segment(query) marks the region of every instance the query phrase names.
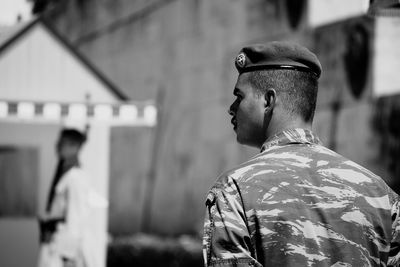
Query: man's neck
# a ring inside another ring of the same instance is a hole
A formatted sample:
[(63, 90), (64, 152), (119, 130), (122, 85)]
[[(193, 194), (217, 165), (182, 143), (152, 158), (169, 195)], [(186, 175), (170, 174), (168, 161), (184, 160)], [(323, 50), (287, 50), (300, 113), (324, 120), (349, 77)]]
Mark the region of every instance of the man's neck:
[(304, 122), (303, 120), (299, 119), (297, 120), (292, 120), (281, 123), (275, 125), (271, 125), (267, 130), (266, 139), (267, 140), (271, 137), (275, 136), (277, 134), (286, 130), (302, 128), (301, 129), (311, 130), (312, 128), (312, 124), (308, 122)]
[(63, 160), (63, 167), (64, 169), (68, 169), (74, 166), (79, 166), (79, 162), (78, 157), (77, 155), (69, 157), (63, 159), (62, 162)]

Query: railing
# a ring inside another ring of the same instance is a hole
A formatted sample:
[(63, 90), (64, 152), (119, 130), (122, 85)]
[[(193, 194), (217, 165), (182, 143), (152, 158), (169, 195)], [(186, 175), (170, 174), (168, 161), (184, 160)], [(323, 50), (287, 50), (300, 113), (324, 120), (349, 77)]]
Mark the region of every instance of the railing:
[(27, 122), (59, 123), (63, 121), (71, 121), (95, 123), (106, 123), (112, 125), (143, 126), (147, 126), (152, 127), (156, 125), (157, 121), (157, 109), (154, 103), (150, 101), (142, 102), (105, 103), (87, 103), (83, 102), (79, 103), (53, 102), (23, 101), (0, 100), (0, 120)]

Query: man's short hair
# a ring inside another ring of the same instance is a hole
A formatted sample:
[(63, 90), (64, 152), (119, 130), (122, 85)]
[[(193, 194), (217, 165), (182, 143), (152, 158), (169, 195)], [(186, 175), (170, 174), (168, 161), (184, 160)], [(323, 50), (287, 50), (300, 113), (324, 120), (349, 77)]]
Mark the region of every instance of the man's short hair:
[(87, 138), (86, 139), (86, 134), (84, 134), (80, 132), (77, 130), (68, 128), (64, 128), (61, 132), (60, 135), (61, 138), (66, 138), (78, 144), (79, 145), (81, 145), (85, 143)]
[(289, 115), (296, 115), (301, 117), (306, 122), (312, 122), (316, 106), (318, 86), (318, 79), (313, 73), (301, 71), (281, 69), (275, 69), (271, 70), (260, 70), (251, 72), (249, 76), (249, 81), (260, 95), (258, 96), (263, 96), (268, 89), (271, 88), (276, 89), (277, 95), (281, 97), (283, 104)]

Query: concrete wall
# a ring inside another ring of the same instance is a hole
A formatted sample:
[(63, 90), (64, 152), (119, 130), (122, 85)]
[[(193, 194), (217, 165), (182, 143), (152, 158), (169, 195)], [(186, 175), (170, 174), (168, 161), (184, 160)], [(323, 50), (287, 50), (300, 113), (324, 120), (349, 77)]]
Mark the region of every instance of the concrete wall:
[(0, 146), (11, 146), (32, 147), (37, 149), (39, 156), (38, 176), (40, 182), (34, 185), (30, 190), (35, 190), (39, 209), (35, 215), (26, 217), (0, 217), (0, 266), (13, 266), (18, 267), (35, 266), (39, 247), (39, 240), (37, 220), (36, 216), (40, 211), (44, 209), (48, 189), (56, 161), (54, 155), (54, 144), (58, 131), (58, 127), (51, 125), (18, 124), (12, 123), (1, 122)]
[[(128, 93), (135, 100), (155, 98), (163, 92), (164, 97), (160, 101), (161, 106), (158, 143), (155, 154), (155, 163), (151, 163), (148, 168), (155, 168), (154, 196), (150, 209), (146, 230), (165, 234), (194, 233), (201, 231), (204, 211), (204, 199), (206, 191), (221, 172), (244, 160), (258, 151), (237, 145), (227, 112), (228, 107), (233, 99), (232, 92), (235, 83), (236, 75), (232, 62), (242, 45), (248, 42), (276, 38), (293, 31), (288, 23), (283, 5), (278, 1), (171, 1), (137, 17), (112, 30), (94, 39), (79, 43), (79, 49), (91, 58), (98, 67), (107, 73), (111, 79)], [(143, 213), (139, 208), (136, 217), (131, 218), (131, 225), (137, 225), (142, 219)], [(307, 37), (293, 33), (292, 38), (307, 42)], [(151, 151), (153, 147), (149, 144), (140, 149)], [(141, 178), (137, 178), (137, 187), (141, 187)], [(131, 198), (127, 195), (124, 200), (129, 202)]]
[(151, 147), (154, 140), (154, 129), (142, 127), (112, 127), (110, 135), (111, 139), (110, 146), (110, 175), (109, 188), (110, 204), (108, 217), (109, 219), (109, 231), (115, 235), (123, 235), (143, 230), (148, 223), (145, 219), (149, 211), (147, 206), (151, 200), (153, 192), (149, 182), (151, 165), (154, 157)]
[[(383, 101), (374, 97), (373, 81), (375, 29), (375, 21), (369, 17), (361, 16), (356, 18), (330, 24), (316, 29), (314, 34), (315, 50), (323, 67), (323, 74), (320, 80), (320, 86), (315, 124), (315, 128), (320, 133), (325, 144), (336, 151), (379, 174), (391, 185), (395, 183), (395, 178), (386, 167), (383, 161), (383, 154), (379, 147), (384, 138), (380, 131), (387, 131), (376, 125), (376, 120)], [(352, 49), (359, 52), (353, 52), (352, 63), (345, 63)]]
[(39, 249), (38, 240), (39, 240), (38, 227), (37, 222), (35, 218), (0, 218), (0, 266), (21, 267), (32, 266), (36, 266)]
[[(158, 99), (160, 114), (155, 151), (151, 142), (139, 146), (147, 156), (153, 150), (155, 161), (146, 166), (154, 177), (154, 196), (152, 200), (146, 230), (166, 234), (199, 233), (202, 228), (205, 194), (218, 174), (255, 154), (256, 150), (238, 145), (226, 112), (233, 98), (232, 91), (237, 75), (232, 62), (243, 44), (281, 39), (297, 41), (314, 50), (321, 59), (324, 70), (321, 80), (318, 110), (315, 125), (316, 131), (327, 145), (339, 151), (352, 159), (383, 173), (375, 154), (376, 146), (370, 122), (373, 118), (375, 104), (371, 98), (371, 84), (368, 67), (363, 73), (355, 73), (359, 80), (348, 80), (344, 57), (348, 51), (347, 40), (351, 25), (359, 23), (367, 29), (367, 38), (373, 38), (373, 26), (366, 18), (352, 19), (313, 29), (309, 27), (307, 1), (254, 0), (250, 1), (228, 0), (199, 0), (141, 1), (88, 1), (80, 13), (76, 12), (78, 7), (71, 3), (67, 12), (53, 16), (53, 21), (78, 47), (87, 56), (134, 100)], [(137, 174), (135, 169), (125, 166), (125, 173), (133, 172), (132, 193), (142, 187), (143, 176)], [(138, 225), (143, 218), (141, 208), (137, 208), (137, 215), (129, 218), (133, 225)], [(128, 189), (118, 201), (132, 202)], [(132, 227), (133, 231), (139, 231), (141, 227)], [(355, 29), (354, 38), (359, 38)], [(73, 13), (81, 19), (74, 19)]]

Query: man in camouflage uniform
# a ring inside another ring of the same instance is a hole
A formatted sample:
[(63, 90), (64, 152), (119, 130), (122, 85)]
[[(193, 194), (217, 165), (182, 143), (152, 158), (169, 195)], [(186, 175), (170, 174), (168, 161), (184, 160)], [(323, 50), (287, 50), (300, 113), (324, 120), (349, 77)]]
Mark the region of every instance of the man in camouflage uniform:
[(391, 266), (399, 266), (400, 229), (398, 197), (385, 183), (382, 179), (359, 165), (324, 147), (311, 130), (317, 95), (317, 81), (321, 73), (321, 66), (316, 56), (304, 47), (286, 42), (273, 42), (262, 45), (253, 45), (242, 49), (235, 62), (239, 75), (234, 91), (236, 98), (229, 111), (239, 143), (258, 147), (262, 152), (250, 160), (221, 175), (209, 192), (206, 201), (207, 210), (204, 232), (204, 257), (206, 266)]

